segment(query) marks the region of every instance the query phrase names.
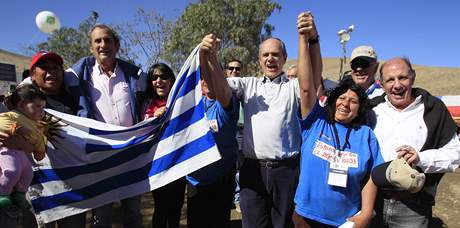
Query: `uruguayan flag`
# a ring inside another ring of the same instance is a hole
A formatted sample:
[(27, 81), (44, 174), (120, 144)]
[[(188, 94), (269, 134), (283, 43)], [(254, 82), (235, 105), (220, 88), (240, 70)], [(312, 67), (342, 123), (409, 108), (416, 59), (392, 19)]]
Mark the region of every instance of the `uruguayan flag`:
[(37, 220), (41, 224), (49, 222), (85, 211), (115, 201), (147, 192), (165, 185), (194, 171), (220, 159), (212, 134), (205, 116), (201, 96), (198, 46), (191, 54), (182, 68), (169, 96), (167, 106), (168, 110), (163, 118), (147, 120), (131, 127), (122, 127), (107, 124), (93, 120), (65, 114), (51, 110), (45, 110), (53, 116), (50, 132), (58, 132), (50, 138), (47, 155), (45, 159), (34, 164), (34, 179), (28, 191)]

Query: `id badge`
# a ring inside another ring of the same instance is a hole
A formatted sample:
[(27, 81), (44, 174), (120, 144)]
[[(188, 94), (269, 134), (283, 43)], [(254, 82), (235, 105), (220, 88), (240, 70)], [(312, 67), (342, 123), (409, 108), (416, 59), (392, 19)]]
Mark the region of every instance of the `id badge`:
[(210, 121), (209, 119), (209, 124), (212, 132), (216, 133), (217, 131), (218, 133), (218, 123), (216, 119), (211, 119)]
[(342, 187), (346, 188), (347, 186), (347, 179), (348, 167), (346, 164), (335, 162), (330, 162), (328, 180), (328, 184), (334, 186)]

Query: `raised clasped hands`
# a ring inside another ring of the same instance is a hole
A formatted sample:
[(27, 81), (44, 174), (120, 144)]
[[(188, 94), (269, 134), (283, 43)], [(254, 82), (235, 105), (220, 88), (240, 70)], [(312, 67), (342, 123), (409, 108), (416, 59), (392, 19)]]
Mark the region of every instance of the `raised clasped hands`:
[(310, 39), (315, 39), (317, 36), (317, 31), (313, 16), (311, 12), (307, 11), (308, 12), (303, 12), (298, 15), (297, 21), (297, 25), (298, 33), (301, 35), (305, 35)]
[(200, 50), (205, 53), (215, 54), (218, 52), (221, 40), (216, 35), (212, 34), (207, 34), (203, 39), (201, 43), (201, 48)]

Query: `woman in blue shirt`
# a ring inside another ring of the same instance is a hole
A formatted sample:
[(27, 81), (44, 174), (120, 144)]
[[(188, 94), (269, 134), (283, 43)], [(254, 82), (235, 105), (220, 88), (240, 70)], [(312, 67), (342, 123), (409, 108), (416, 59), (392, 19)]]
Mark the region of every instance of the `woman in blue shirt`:
[(365, 91), (354, 83), (351, 79), (342, 81), (328, 96), (325, 106), (320, 105), (317, 96), (317, 90), (321, 81), (321, 74), (313, 73), (312, 64), (318, 61), (318, 55), (314, 55), (310, 58), (310, 49), (319, 48), (317, 40), (317, 33), (310, 13), (301, 13), (298, 18), (299, 46), (298, 69), (298, 78), (300, 89), (301, 105), (301, 127), (302, 131), (301, 168), (299, 182), (294, 200), (296, 205), (293, 220), (296, 227), (338, 227), (347, 221), (354, 222), (355, 227), (367, 227), (371, 219), (377, 188), (369, 177), (372, 168), (383, 162), (377, 140), (371, 129), (365, 125), (367, 118), (367, 97)]

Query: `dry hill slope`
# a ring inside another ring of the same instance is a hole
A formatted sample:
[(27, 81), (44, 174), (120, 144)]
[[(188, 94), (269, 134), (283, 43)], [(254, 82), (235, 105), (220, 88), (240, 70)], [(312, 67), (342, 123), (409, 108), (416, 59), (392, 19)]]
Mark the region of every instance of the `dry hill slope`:
[[(416, 83), (415, 83), (417, 87), (421, 87), (426, 89), (435, 95), (460, 95), (460, 68), (436, 67), (430, 67), (426, 66), (414, 65), (414, 68), (417, 74)], [(328, 79), (337, 80), (340, 64), (340, 60), (337, 58), (323, 58), (323, 76)], [(292, 64), (296, 64), (296, 60), (288, 60), (285, 66), (286, 68)], [(349, 70), (349, 65), (345, 66), (345, 70)]]

